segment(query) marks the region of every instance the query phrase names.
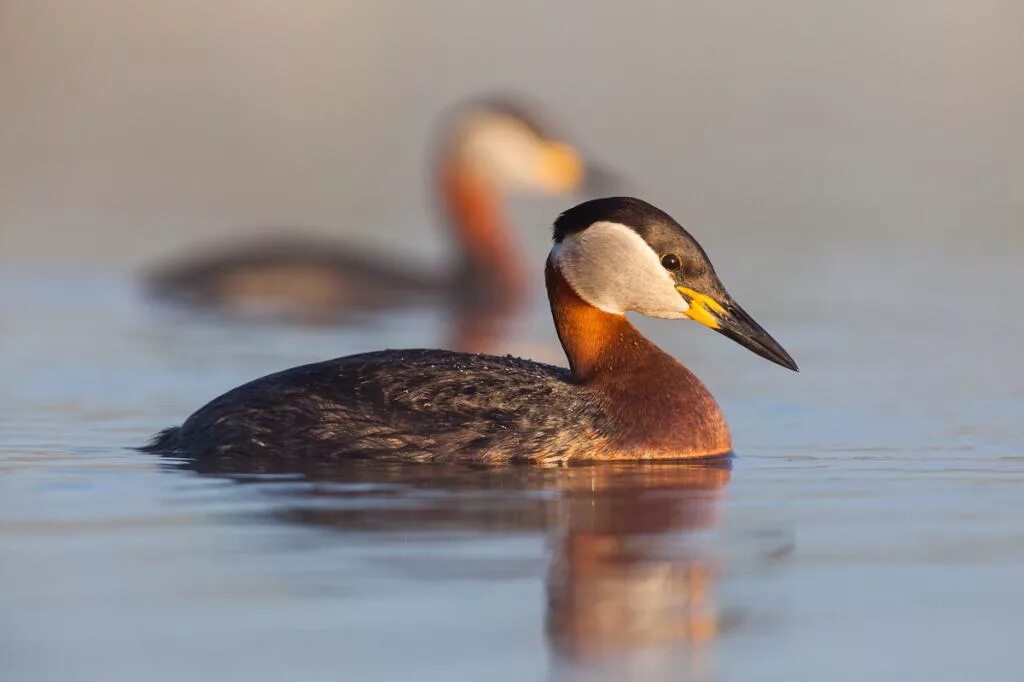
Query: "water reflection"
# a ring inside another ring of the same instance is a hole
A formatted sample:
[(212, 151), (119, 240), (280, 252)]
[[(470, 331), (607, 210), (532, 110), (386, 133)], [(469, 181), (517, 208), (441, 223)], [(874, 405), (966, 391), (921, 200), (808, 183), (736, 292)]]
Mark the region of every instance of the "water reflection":
[(722, 466), (648, 466), (630, 476), (618, 471), (607, 477), (598, 476), (592, 489), (572, 487), (564, 491), (560, 504), (564, 520), (553, 536), (554, 553), (547, 583), (549, 604), (547, 630), (552, 647), (568, 659), (579, 662), (598, 662), (610, 656), (640, 649), (677, 648), (681, 643), (700, 648), (715, 638), (721, 626), (713, 591), (720, 568), (716, 559), (692, 541), (694, 532), (714, 526), (717, 516), (716, 502), (729, 478), (729, 468)]
[[(590, 465), (561, 468), (479, 468), (363, 462), (314, 465), (272, 459), (256, 460), (174, 460), (176, 467), (251, 484), (273, 485), (273, 480), (288, 480), (286, 502), (272, 510), (275, 520), (345, 532), (374, 532), (406, 539), (417, 534), (466, 533), (494, 535), (540, 533), (547, 538), (545, 632), (555, 670), (565, 676), (586, 672), (587, 677), (629, 675), (643, 671), (646, 679), (658, 679), (658, 673), (689, 667), (689, 679), (701, 679), (708, 647), (723, 630), (722, 610), (716, 601), (714, 590), (725, 560), (710, 547), (706, 532), (717, 525), (720, 500), (730, 477), (730, 461)], [(516, 566), (434, 562), (414, 566), (421, 579), (464, 577), (491, 579), (518, 575)]]

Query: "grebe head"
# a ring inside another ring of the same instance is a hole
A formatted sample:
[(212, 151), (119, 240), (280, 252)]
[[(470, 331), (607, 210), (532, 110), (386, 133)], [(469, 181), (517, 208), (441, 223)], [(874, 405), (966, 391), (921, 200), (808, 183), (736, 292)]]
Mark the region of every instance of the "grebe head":
[(463, 106), (456, 117), (451, 136), (449, 153), (457, 164), (496, 189), (504, 191), (535, 191), (558, 195), (578, 189), (586, 179), (588, 171), (578, 151), (543, 124), (535, 112), (520, 102), (509, 99), (482, 99)]
[(607, 313), (621, 315), (631, 310), (652, 317), (695, 320), (727, 336), (755, 353), (784, 367), (797, 371), (797, 365), (783, 348), (740, 307), (726, 291), (703, 249), (670, 215), (636, 198), (614, 197), (584, 202), (560, 215), (554, 226), (554, 246), (548, 261), (585, 302)]

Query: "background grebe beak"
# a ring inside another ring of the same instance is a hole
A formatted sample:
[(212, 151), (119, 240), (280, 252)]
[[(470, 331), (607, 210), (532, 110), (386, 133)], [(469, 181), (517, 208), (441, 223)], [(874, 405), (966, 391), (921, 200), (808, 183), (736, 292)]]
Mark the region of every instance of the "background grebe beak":
[(546, 142), (537, 157), (536, 175), (539, 185), (551, 194), (560, 195), (579, 190), (588, 195), (597, 195), (617, 192), (624, 184), (620, 176), (608, 167), (593, 160), (574, 146), (561, 142)]
[(572, 191), (581, 186), (586, 174), (586, 168), (578, 152), (570, 145), (560, 142), (545, 142), (537, 155), (535, 174), (539, 185), (552, 194), (563, 194)]
[(719, 332), (760, 356), (794, 371), (799, 371), (798, 366), (788, 353), (756, 322), (733, 300), (727, 296), (720, 302), (711, 297), (682, 286), (676, 286), (677, 290), (686, 300), (690, 307), (685, 316)]

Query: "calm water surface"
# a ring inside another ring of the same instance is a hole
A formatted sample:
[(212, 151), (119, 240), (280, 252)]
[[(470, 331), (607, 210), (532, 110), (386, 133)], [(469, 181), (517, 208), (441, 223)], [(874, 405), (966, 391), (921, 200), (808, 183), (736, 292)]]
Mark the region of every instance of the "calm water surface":
[[(803, 254), (759, 249), (732, 253), (719, 272), (738, 300), (783, 342), (803, 367), (800, 376), (783, 372), (695, 325), (644, 322), (644, 329), (706, 379), (731, 419), (738, 457), (715, 464), (579, 466), (560, 469), (469, 469), (364, 464), (304, 471), (275, 466), (227, 470), (128, 450), (215, 395), (248, 378), (297, 363), (384, 346), (434, 345), (444, 336), (444, 321), (426, 312), (388, 319), (358, 331), (296, 330), (221, 324), (154, 309), (139, 297), (128, 273), (9, 271), (0, 274), (0, 646), (0, 679), (14, 681), (219, 679), (256, 680), (1020, 680), (1024, 673), (1024, 450), (1020, 283), (1014, 252), (991, 245), (972, 256), (967, 245), (922, 248), (881, 243), (822, 262)], [(506, 347), (538, 359), (559, 359), (541, 299)]]

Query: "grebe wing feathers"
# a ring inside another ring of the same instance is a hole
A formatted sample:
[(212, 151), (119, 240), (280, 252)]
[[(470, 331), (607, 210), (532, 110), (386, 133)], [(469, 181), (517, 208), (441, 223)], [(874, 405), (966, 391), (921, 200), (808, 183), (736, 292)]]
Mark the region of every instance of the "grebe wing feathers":
[(367, 353), (294, 368), (258, 379), (224, 394), (189, 417), (177, 433), (168, 433), (153, 449), (174, 449), (176, 440), (187, 443), (190, 456), (267, 456), (324, 461), (346, 457), (396, 458), (405, 461), (443, 459), (447, 461), (504, 462), (519, 459), (554, 461), (568, 458), (593, 430), (598, 407), (586, 392), (568, 382), (569, 370), (519, 359), (429, 350), (406, 350)]

